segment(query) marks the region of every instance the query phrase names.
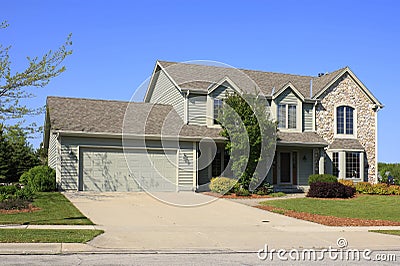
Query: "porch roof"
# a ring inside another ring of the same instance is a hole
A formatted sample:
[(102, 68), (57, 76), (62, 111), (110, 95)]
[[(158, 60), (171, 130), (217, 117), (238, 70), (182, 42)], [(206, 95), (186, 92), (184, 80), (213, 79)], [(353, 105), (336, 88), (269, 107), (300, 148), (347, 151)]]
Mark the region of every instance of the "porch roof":
[(334, 139), (332, 143), (329, 145), (329, 149), (334, 150), (359, 150), (364, 151), (364, 147), (361, 144), (357, 139)]
[(324, 139), (314, 132), (286, 132), (278, 131), (277, 136), (278, 136), (277, 141), (277, 145), (280, 146), (297, 146), (318, 147), (324, 147), (328, 146), (328, 144)]

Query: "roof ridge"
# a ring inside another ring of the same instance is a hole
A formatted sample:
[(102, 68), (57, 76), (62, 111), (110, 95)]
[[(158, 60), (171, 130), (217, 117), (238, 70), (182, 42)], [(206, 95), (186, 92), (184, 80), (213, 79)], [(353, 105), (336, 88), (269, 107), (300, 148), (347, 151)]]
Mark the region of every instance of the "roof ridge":
[[(316, 79), (321, 78), (317, 76), (306, 75), (300, 74), (287, 73), (270, 71), (269, 71), (250, 69), (241, 68), (229, 67), (220, 66), (208, 65), (204, 65), (195, 63), (185, 62), (177, 62), (161, 60), (156, 60), (160, 63), (175, 64), (184, 64), (201, 66), (208, 67), (212, 67), (230, 69), (237, 69), (243, 71), (255, 72), (262, 73), (273, 74), (282, 75), (286, 75), (300, 77), (314, 79)], [(331, 72), (326, 72), (328, 73), (320, 77), (322, 77), (333, 73), (337, 71), (342, 70), (348, 67), (349, 66), (347, 66), (335, 70)]]
[(76, 97), (58, 96), (47, 96), (47, 99), (51, 98), (56, 99), (75, 100), (80, 100), (98, 102), (112, 102), (119, 103), (138, 104), (142, 104), (151, 105), (149, 104), (155, 105), (170, 106), (172, 105), (158, 103), (140, 102), (136, 102), (120, 100), (113, 100), (103, 99), (85, 98)]

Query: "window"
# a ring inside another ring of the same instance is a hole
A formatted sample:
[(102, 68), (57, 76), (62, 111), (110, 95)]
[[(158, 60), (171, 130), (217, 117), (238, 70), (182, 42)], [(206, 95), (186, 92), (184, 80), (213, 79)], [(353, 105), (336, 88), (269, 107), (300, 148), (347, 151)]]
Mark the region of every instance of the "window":
[(339, 176), (339, 153), (337, 152), (333, 152), (332, 164), (333, 164), (332, 174), (337, 177)]
[(283, 104), (279, 104), (278, 107), (278, 127), (281, 128), (295, 129), (297, 125), (297, 121), (296, 110), (297, 106), (296, 105), (288, 104), (289, 105)]
[(288, 128), (293, 129), (297, 128), (296, 127), (296, 105), (288, 105)]
[(337, 118), (337, 134), (345, 134), (352, 135), (354, 131), (354, 125), (353, 121), (354, 117), (353, 115), (354, 111), (354, 108), (347, 106), (339, 106), (341, 107), (337, 107), (336, 120)]
[(286, 128), (286, 105), (278, 105), (278, 127), (281, 128)]
[(214, 111), (213, 115), (214, 119), (214, 124), (219, 124), (218, 120), (218, 116), (223, 104), (222, 100), (220, 99), (215, 98), (214, 100), (213, 113)]
[(360, 178), (360, 152), (346, 152), (346, 178)]

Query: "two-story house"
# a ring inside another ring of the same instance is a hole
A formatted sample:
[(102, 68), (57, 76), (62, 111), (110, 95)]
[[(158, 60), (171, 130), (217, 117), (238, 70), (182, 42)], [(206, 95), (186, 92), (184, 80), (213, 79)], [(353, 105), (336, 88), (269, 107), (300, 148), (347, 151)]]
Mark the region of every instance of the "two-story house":
[(315, 173), (330, 173), (346, 180), (377, 182), (377, 112), (383, 106), (362, 83), (348, 67), (314, 77), (229, 68), (223, 66), (157, 61), (150, 80), (143, 103), (52, 97), (47, 98), (46, 130), (44, 143), (49, 155), (49, 165), (57, 170), (57, 181), (61, 189), (108, 191), (134, 191), (140, 189), (153, 190), (206, 190), (211, 178), (223, 174), (230, 158), (224, 149), (225, 140), (219, 133), (221, 129), (216, 117), (227, 93), (254, 93), (256, 88), (266, 97), (272, 117), (278, 125), (275, 159), (266, 177), (275, 186), (296, 188), (306, 186), (308, 176)]

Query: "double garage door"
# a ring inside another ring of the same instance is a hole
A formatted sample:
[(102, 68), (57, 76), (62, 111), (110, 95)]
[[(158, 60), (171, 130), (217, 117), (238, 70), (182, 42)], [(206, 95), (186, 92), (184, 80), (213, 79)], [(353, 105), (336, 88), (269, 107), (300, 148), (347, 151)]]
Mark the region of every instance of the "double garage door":
[(129, 191), (140, 191), (142, 187), (147, 190), (162, 191), (172, 191), (176, 190), (177, 174), (177, 150), (166, 151), (154, 150), (129, 150), (124, 153), (122, 149), (104, 149), (82, 148), (80, 152), (80, 172), (79, 189), (85, 191), (118, 191), (122, 192)]

